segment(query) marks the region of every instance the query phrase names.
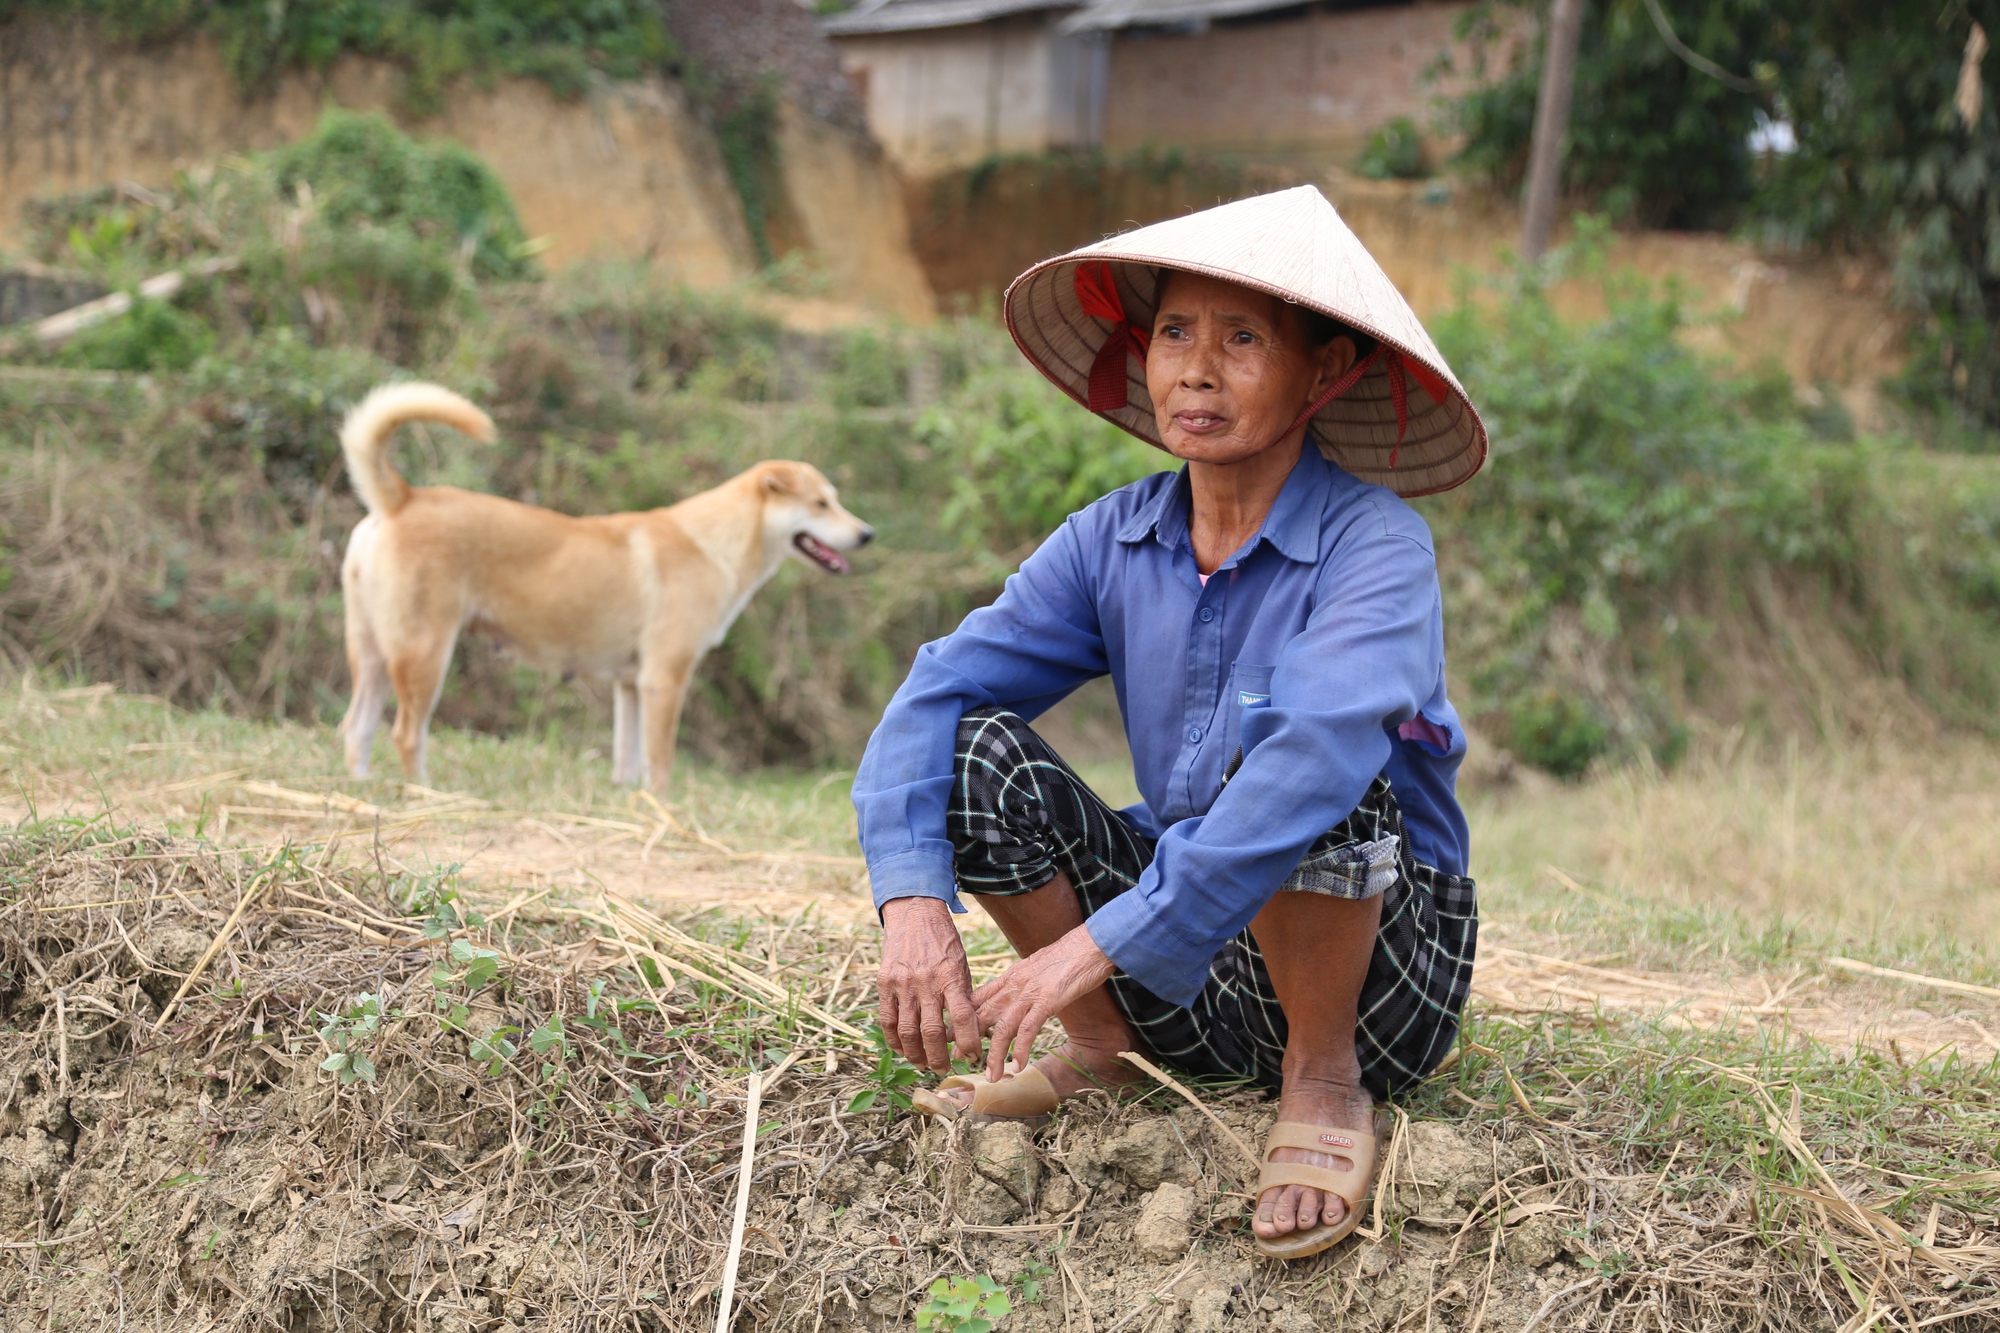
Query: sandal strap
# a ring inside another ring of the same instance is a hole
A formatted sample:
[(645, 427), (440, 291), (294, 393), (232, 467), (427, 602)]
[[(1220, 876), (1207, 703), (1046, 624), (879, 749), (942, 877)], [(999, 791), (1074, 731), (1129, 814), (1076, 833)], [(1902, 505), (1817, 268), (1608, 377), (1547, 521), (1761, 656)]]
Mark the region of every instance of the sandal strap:
[[(1337, 1195), (1355, 1210), (1368, 1195), (1376, 1160), (1376, 1138), (1370, 1133), (1283, 1121), (1272, 1130), (1266, 1141), (1264, 1162), (1255, 1193), (1259, 1196), (1272, 1187), (1297, 1185)], [(1281, 1147), (1347, 1157), (1354, 1165), (1347, 1169), (1331, 1169), (1302, 1163), (1270, 1161), (1270, 1154)]]
[(1358, 1162), (1365, 1157), (1372, 1160), (1376, 1151), (1376, 1137), (1368, 1132), (1295, 1122), (1278, 1122), (1266, 1138), (1265, 1161), (1273, 1149), (1284, 1148), (1345, 1156)]

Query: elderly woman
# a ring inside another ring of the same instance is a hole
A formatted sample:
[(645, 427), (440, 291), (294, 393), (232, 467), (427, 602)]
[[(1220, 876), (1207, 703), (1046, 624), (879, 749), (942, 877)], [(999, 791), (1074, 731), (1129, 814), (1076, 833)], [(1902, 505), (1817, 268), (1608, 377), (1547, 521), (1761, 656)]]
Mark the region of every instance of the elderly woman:
[[(1374, 1101), (1420, 1081), (1451, 1048), (1470, 977), (1477, 917), (1454, 781), (1465, 739), (1447, 695), (1439, 587), (1428, 528), (1401, 498), (1456, 486), (1484, 461), (1485, 430), (1415, 316), (1322, 195), (1306, 186), (1144, 228), (1035, 267), (1008, 290), (1008, 325), (1029, 360), (1081, 403), (1183, 461), (1073, 514), (1012, 576), (998, 600), (922, 651), (873, 736), (853, 790), (885, 940), (879, 980), (882, 1030), (909, 1061), (948, 1074), (948, 1037), (985, 1075), (949, 1078), (916, 1100), (931, 1114), (1042, 1117), (1065, 1097), (1137, 1078), (1119, 1054), (1135, 1050), (1190, 1074), (1246, 1079), (1280, 1094), (1251, 1227), (1264, 1254), (1293, 1259), (1326, 1249), (1356, 1227), (1375, 1167)], [(1085, 681), (1109, 673), (1117, 691), (1144, 803), (1112, 810), (1031, 730), (1028, 722)], [(1021, 959), (975, 991), (952, 914), (961, 890), (976, 895)], [(1034, 1041), (1050, 1017), (1060, 1018), (1066, 1045), (1030, 1064)]]

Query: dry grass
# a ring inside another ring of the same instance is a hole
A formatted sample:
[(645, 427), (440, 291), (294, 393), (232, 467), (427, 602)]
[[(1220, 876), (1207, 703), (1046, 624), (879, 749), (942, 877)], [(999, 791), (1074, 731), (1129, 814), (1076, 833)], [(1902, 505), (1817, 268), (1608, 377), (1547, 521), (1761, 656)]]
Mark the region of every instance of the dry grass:
[[(1926, 926), (1961, 900), (1924, 897), (1925, 879), (1979, 864), (1975, 850), (1873, 859), (1806, 922), (1769, 913), (1751, 892), (1791, 858), (1756, 861), (1772, 811), (1792, 810), (1793, 848), (1819, 867), (1932, 809), (1925, 795), (1991, 787), (1981, 755), (1965, 751), (1897, 768), (1894, 754), (1765, 759), (1723, 754), (1674, 775), (1609, 775), (1573, 788), (1517, 787), (1474, 804), (1488, 888), (1483, 963), (1459, 1059), (1383, 1123), (1393, 1146), (1368, 1236), (1290, 1268), (1253, 1261), (1236, 1150), (1206, 1119), (1164, 1091), (1125, 1107), (1086, 1103), (1066, 1110), (1048, 1136), (950, 1130), (889, 1113), (899, 1069), (856, 1032), (866, 1031), (875, 938), (842, 858), (853, 852), (841, 774), (732, 777), (687, 768), (661, 808), (609, 787), (600, 760), (548, 743), (443, 733), (439, 782), (460, 794), (342, 780), (325, 731), (187, 713), (93, 688), (0, 698), (0, 742), (25, 815), (0, 855), (0, 1329), (682, 1329), (714, 1325), (751, 1070), (783, 1069), (759, 1111), (736, 1326), (769, 1330), (903, 1327), (934, 1279), (983, 1273), (1044, 1300), (1022, 1305), (1001, 1330), (1987, 1328), (2000, 1316), (2000, 1066), (1975, 1033), (2000, 1031), (2000, 1001), (1830, 967), (1836, 942), (1872, 962), (1991, 982), (1990, 954)], [(530, 819), (555, 831), (538, 866), (447, 868), (446, 849), (507, 842)], [(1271, 1106), (1254, 1094), (1217, 1087), (1196, 1094), (1254, 1143)], [(1697, 846), (1741, 849), (1703, 871), (1694, 851), (1640, 858), (1657, 831), (1696, 826)], [(1186, 1191), (1178, 1250), (1156, 1248), (1165, 1183)], [(1901, 934), (1868, 934), (1867, 894), (1905, 905)], [(321, 1063), (348, 1047), (375, 1076), (345, 1084)], [(991, 934), (974, 928), (983, 971), (1000, 964)]]
[(1905, 737), (1812, 751), (1754, 752), (1725, 738), (1667, 774), (1633, 766), (1573, 786), (1541, 782), (1482, 791), (1470, 803), (1478, 872), (1488, 903), (1505, 917), (1567, 912), (1569, 921), (1607, 920), (1634, 961), (1674, 968), (1729, 966), (1732, 953), (1757, 966), (1770, 947), (1808, 945), (1902, 958), (1920, 966), (1993, 979), (2000, 935), (2000, 752), (1982, 741), (1937, 742)]

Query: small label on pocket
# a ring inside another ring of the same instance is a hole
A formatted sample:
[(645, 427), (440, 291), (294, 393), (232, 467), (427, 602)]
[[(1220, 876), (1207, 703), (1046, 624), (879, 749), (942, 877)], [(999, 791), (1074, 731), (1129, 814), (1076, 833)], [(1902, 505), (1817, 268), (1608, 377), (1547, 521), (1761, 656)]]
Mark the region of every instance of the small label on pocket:
[(1270, 701), (1270, 695), (1266, 693), (1254, 693), (1242, 690), (1239, 694), (1239, 707), (1250, 708), (1268, 706)]

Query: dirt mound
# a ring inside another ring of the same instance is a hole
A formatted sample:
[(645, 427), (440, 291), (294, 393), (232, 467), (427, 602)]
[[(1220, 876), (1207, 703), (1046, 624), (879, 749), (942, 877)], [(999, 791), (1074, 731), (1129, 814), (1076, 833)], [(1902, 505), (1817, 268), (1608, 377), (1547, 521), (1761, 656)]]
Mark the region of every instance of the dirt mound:
[[(1978, 1220), (1991, 1183), (1918, 1174), (1920, 1159), (1897, 1159), (1905, 1197), (1871, 1195), (1854, 1161), (1813, 1156), (1821, 1097), (1783, 1109), (1752, 1071), (1726, 1104), (1674, 1106), (1672, 1150), (1647, 1125), (1667, 1102), (1617, 1089), (1696, 1059), (1677, 1052), (1511, 1055), (1477, 1044), (1411, 1108), (1383, 1112), (1384, 1164), (1366, 1235), (1299, 1266), (1258, 1263), (1245, 1230), (1245, 1143), (1267, 1131), (1274, 1108), (1252, 1092), (1200, 1089), (1200, 1107), (1163, 1088), (1138, 1105), (1073, 1104), (1042, 1134), (885, 1114), (908, 1078), (849, 1022), (869, 960), (850, 937), (789, 928), (669, 922), (613, 897), (554, 909), (524, 893), (481, 919), (448, 881), (338, 863), (327, 846), (248, 853), (52, 820), (0, 843), (0, 1291), (0, 1329), (590, 1330), (712, 1327), (730, 1238), (749, 1070), (766, 1076), (735, 1309), (737, 1328), (859, 1330), (902, 1326), (936, 1283), (984, 1275), (1014, 1294), (1005, 1331), (1357, 1328), (1811, 1328), (1843, 1324), (1863, 1303), (1965, 1328), (1995, 1303), (2000, 1254)], [(1951, 1106), (1912, 1072), (1901, 1138), (1926, 1143), (1992, 1112), (1964, 1099)], [(1927, 1221), (1904, 1232), (1882, 1209), (1928, 1208)]]

